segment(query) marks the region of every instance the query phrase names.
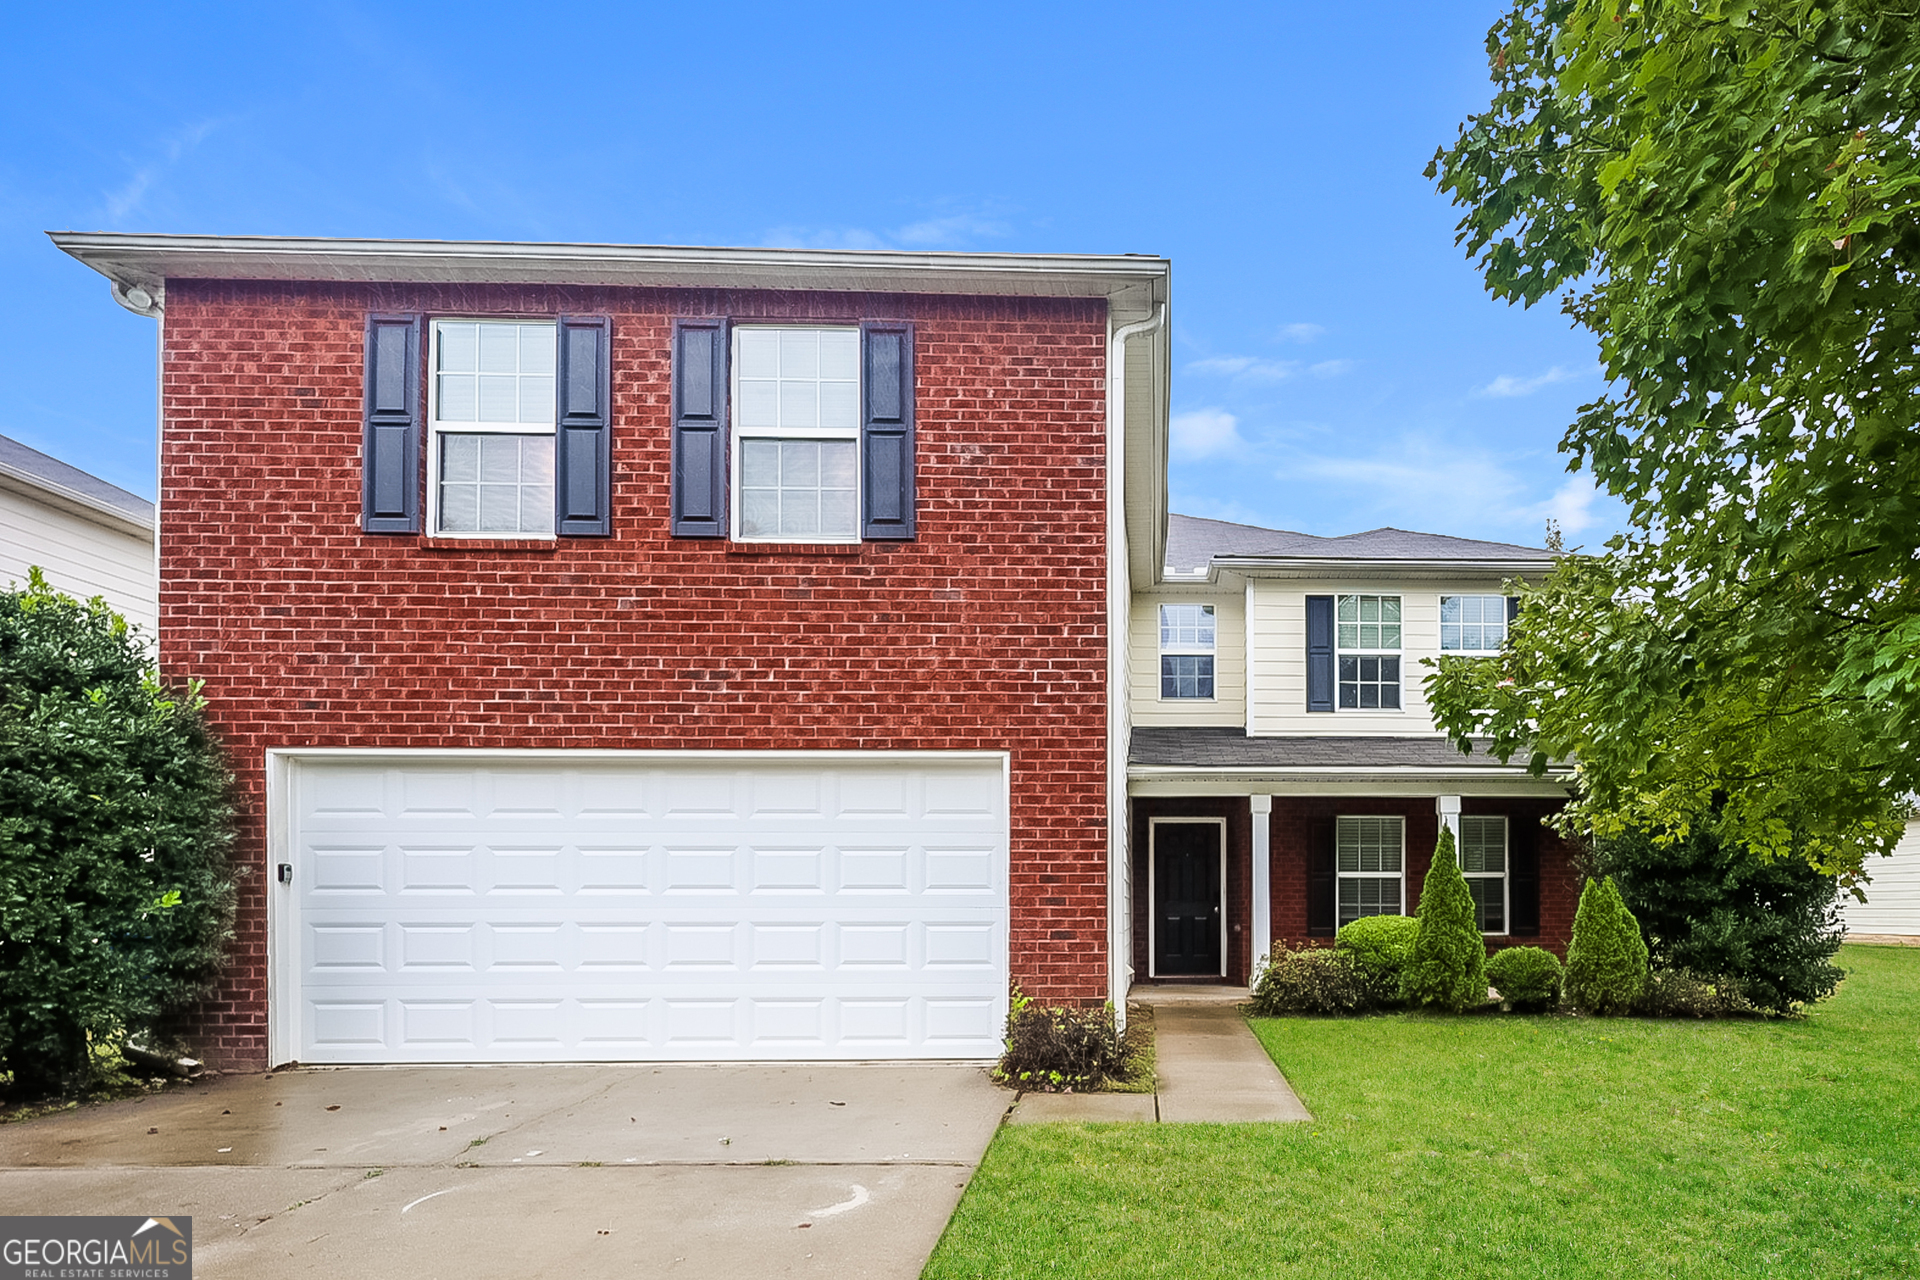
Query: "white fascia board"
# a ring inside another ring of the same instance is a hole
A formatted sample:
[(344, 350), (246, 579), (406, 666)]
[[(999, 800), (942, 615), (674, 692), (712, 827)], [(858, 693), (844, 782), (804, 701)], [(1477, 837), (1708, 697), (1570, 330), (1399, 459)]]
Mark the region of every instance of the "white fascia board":
[(167, 278), (398, 283), (517, 283), (1107, 298), (1113, 315), (1145, 316), (1166, 299), (1171, 265), (1163, 258), (1140, 255), (1044, 255), (405, 240), (50, 232), (53, 244), (124, 288), (140, 287), (162, 303)]
[(142, 521), (120, 509), (102, 502), (86, 494), (0, 462), (0, 488), (140, 540), (150, 542), (154, 540), (155, 529), (152, 521)]
[(1281, 796), (1364, 795), (1399, 796), (1431, 796), (1439, 793), (1484, 797), (1568, 799), (1572, 770), (1536, 777), (1517, 767), (1509, 769), (1360, 768), (1280, 767), (1257, 769), (1222, 769), (1205, 767), (1135, 766), (1128, 770), (1128, 794), (1137, 797), (1178, 797), (1267, 794)]
[[(1557, 561), (1553, 558), (1500, 560), (1376, 559), (1333, 557), (1253, 557), (1219, 556), (1210, 562), (1205, 580), (1214, 583), (1223, 571), (1260, 579), (1349, 580), (1374, 580), (1400, 578), (1412, 580), (1453, 580), (1495, 577), (1503, 579), (1535, 579), (1551, 573)], [(1197, 577), (1168, 577), (1168, 581), (1199, 581)]]
[(432, 760), (479, 761), (620, 762), (624, 761), (801, 762), (843, 761), (853, 763), (955, 761), (1008, 762), (1011, 753), (999, 750), (942, 749), (640, 749), (600, 748), (311, 747), (284, 746), (265, 749), (267, 759), (319, 759), (390, 760), (416, 762)]

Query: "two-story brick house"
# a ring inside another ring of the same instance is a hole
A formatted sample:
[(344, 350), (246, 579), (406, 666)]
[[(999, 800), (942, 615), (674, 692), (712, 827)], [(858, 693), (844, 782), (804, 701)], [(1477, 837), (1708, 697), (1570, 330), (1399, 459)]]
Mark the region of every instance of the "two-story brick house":
[(991, 1056), (996, 1053), (1011, 980), (1044, 1002), (1096, 1003), (1126, 993), (1125, 895), (1125, 639), (1130, 575), (1153, 577), (1164, 520), (1169, 264), (1153, 257), (1057, 257), (57, 234), (57, 245), (107, 277), (118, 302), (160, 321), (160, 659), (169, 677), (199, 679), (238, 776), (243, 880), (232, 964), (193, 1030), (227, 1063)]
[(1135, 590), (1130, 624), (1132, 956), (1136, 980), (1244, 980), (1275, 939), (1297, 944), (1331, 938), (1339, 926), (1362, 915), (1413, 913), (1442, 822), (1452, 826), (1489, 945), (1526, 942), (1564, 951), (1579, 890), (1567, 849), (1539, 819), (1566, 801), (1566, 770), (1539, 779), (1481, 753), (1461, 756), (1435, 728), (1423, 698), (1424, 659), (1495, 651), (1503, 644), (1510, 606), (1502, 585), (1543, 575), (1553, 564), (1549, 551), (1389, 529), (1329, 538), (1173, 515), (1161, 572)]

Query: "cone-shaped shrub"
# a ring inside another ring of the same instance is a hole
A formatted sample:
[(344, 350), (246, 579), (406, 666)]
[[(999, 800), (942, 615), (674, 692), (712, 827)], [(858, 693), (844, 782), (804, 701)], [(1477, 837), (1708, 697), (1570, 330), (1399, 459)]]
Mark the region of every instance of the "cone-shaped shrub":
[(1424, 883), (1417, 911), (1418, 926), (1412, 956), (1403, 973), (1403, 996), (1409, 1003), (1459, 1012), (1483, 1004), (1487, 996), (1485, 944), (1476, 922), (1471, 894), (1456, 860), (1453, 834), (1444, 827)]
[(1648, 951), (1637, 922), (1626, 906), (1611, 876), (1587, 881), (1576, 912), (1564, 980), (1566, 997), (1581, 1010), (1597, 1014), (1623, 1014), (1630, 1011), (1643, 993), (1648, 979)]

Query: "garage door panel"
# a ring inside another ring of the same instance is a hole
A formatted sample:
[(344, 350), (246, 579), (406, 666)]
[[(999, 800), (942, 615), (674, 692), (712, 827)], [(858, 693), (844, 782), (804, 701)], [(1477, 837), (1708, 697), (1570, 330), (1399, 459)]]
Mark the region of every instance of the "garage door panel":
[(906, 764), (820, 765), (489, 765), (302, 762), (293, 785), (301, 1060), (323, 1062), (994, 1056), (1005, 1006), (1007, 830), (1001, 762)]

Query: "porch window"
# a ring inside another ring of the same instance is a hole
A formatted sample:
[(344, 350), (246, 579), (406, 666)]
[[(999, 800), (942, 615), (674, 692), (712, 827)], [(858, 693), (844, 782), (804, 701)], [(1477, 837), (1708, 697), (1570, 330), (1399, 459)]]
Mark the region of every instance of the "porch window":
[(1476, 921), (1482, 933), (1499, 935), (1507, 933), (1507, 819), (1503, 816), (1462, 816), (1460, 820), (1459, 861), (1475, 906)]
[(1364, 916), (1404, 914), (1404, 820), (1400, 817), (1340, 816), (1336, 825), (1337, 925), (1342, 926)]

